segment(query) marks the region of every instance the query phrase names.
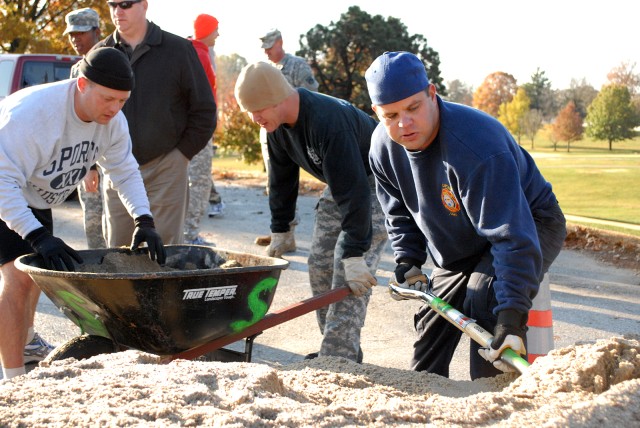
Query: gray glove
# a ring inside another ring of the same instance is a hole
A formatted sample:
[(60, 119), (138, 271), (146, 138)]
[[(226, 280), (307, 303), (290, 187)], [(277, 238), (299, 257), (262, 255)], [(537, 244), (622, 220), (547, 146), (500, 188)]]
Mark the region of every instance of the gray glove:
[[(420, 268), (410, 263), (399, 263), (394, 272), (394, 281), (398, 287), (424, 292), (428, 292), (429, 288), (429, 281), (426, 276), (422, 272)], [(395, 293), (391, 293), (392, 298), (396, 300), (406, 300), (406, 298), (400, 296)]]
[(266, 251), (267, 255), (271, 257), (281, 257), (284, 253), (291, 252), (296, 250), (296, 244), (293, 231), (291, 229), (290, 231), (281, 233), (271, 233), (271, 243), (267, 246)]
[(347, 284), (355, 296), (363, 296), (367, 291), (369, 289), (377, 284), (377, 280), (371, 273), (363, 257), (350, 257), (342, 260), (345, 272), (345, 277)]

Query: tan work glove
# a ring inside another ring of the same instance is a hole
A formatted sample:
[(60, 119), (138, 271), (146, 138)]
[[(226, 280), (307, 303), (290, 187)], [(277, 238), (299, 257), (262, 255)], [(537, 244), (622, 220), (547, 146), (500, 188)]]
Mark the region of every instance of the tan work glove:
[(369, 289), (377, 284), (377, 280), (370, 272), (363, 257), (350, 257), (342, 260), (345, 272), (345, 277), (347, 284), (355, 296), (363, 296), (367, 291)]
[(526, 355), (527, 352), (524, 343), (523, 338), (526, 334), (526, 329), (527, 315), (523, 314), (511, 309), (501, 311), (498, 315), (498, 320), (495, 329), (495, 334), (493, 339), (489, 348), (481, 348), (477, 351), (481, 357), (490, 362), (498, 369), (504, 372), (515, 372), (514, 368), (500, 360), (499, 357), (506, 348), (510, 348), (520, 355)]
[(266, 251), (267, 255), (271, 257), (281, 257), (284, 253), (291, 252), (296, 250), (296, 244), (293, 231), (290, 231), (282, 233), (271, 233), (271, 243), (267, 246)]

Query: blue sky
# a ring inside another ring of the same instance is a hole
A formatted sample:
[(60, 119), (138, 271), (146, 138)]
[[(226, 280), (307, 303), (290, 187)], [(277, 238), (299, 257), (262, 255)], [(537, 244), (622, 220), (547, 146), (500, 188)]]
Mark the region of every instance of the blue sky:
[(298, 49), (298, 38), (318, 23), (325, 26), (336, 20), (354, 4), (371, 15), (393, 16), (400, 19), (407, 27), (410, 34), (422, 34), (440, 56), (442, 77), (447, 81), (458, 79), (476, 88), (488, 74), (501, 70), (514, 75), (520, 85), (527, 82), (538, 67), (544, 71), (555, 89), (568, 89), (572, 78), (585, 79), (598, 90), (605, 81), (607, 73), (624, 61), (636, 64), (635, 72), (640, 74), (640, 51), (637, 20), (640, 15), (640, 2), (624, 0), (594, 1), (590, 2), (571, 0), (487, 0), (483, 1), (463, 0), (440, 2), (425, 0), (391, 1), (367, 0), (327, 0), (302, 6), (300, 0), (241, 1), (181, 0), (175, 3), (163, 0), (149, 0), (148, 17), (164, 29), (183, 36), (191, 35), (193, 19), (200, 13), (207, 13), (217, 17), (220, 22), (220, 35), (216, 47), (217, 54), (237, 53), (252, 62), (266, 59), (258, 38), (270, 28), (277, 27), (283, 34), (285, 51), (292, 52)]

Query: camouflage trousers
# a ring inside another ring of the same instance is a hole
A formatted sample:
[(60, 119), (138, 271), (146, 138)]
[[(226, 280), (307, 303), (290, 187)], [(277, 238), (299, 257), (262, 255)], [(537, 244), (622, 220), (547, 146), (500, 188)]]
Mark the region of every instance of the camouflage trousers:
[(222, 198), (220, 194), (215, 187), (215, 184), (212, 178), (211, 183), (211, 188), (209, 196), (209, 203), (212, 204), (218, 204), (222, 202)]
[[(343, 253), (342, 245), (345, 235), (341, 227), (342, 215), (327, 186), (318, 202), (308, 265), (311, 289), (314, 296), (338, 287), (345, 285), (344, 269), (341, 262)], [(323, 336), (319, 355), (341, 356), (356, 361), (360, 348), (360, 333), (365, 321), (367, 308), (371, 293), (370, 289), (363, 297), (351, 295), (340, 301), (316, 311), (318, 325)], [(370, 177), (369, 181), (370, 185), (372, 212), (372, 240), (370, 249), (365, 253), (364, 257), (372, 275), (375, 275), (380, 259), (388, 240), (385, 224), (384, 214), (376, 197), (374, 178)]]
[(100, 183), (98, 192), (88, 192), (83, 189), (82, 182), (78, 187), (78, 198), (82, 208), (84, 227), (88, 248), (93, 249), (106, 248), (105, 239), (103, 233), (103, 210), (102, 193), (101, 189), (102, 185), (102, 174), (100, 174)]
[(211, 191), (213, 183), (211, 170), (212, 166), (213, 152), (212, 142), (210, 140), (203, 149), (190, 160), (188, 173), (189, 179), (189, 203), (184, 225), (184, 240), (194, 240), (198, 235), (200, 228), (200, 223), (207, 210)]
[[(213, 179), (213, 175), (211, 175), (211, 188), (209, 196), (209, 203), (212, 204), (218, 204), (222, 202), (222, 198), (220, 194), (217, 190), (215, 186), (215, 183)], [(215, 157), (218, 146), (214, 144), (212, 144), (212, 158)]]

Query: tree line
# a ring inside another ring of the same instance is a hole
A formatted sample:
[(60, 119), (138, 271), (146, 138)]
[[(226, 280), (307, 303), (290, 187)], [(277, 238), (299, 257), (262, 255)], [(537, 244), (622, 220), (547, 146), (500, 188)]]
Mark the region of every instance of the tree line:
[[(580, 140), (585, 133), (593, 139), (608, 141), (610, 151), (614, 142), (635, 137), (634, 128), (640, 125), (640, 75), (635, 70), (636, 64), (623, 63), (609, 72), (609, 82), (599, 92), (585, 81), (572, 81), (569, 89), (553, 90), (545, 72), (537, 69), (530, 81), (519, 86), (511, 74), (501, 71), (490, 74), (476, 90), (457, 79), (445, 83), (441, 75), (439, 54), (422, 34), (409, 34), (406, 26), (397, 18), (369, 14), (357, 6), (351, 6), (337, 21), (324, 25), (318, 24), (299, 37), (299, 48), (295, 54), (304, 57), (310, 64), (320, 85), (319, 91), (348, 101), (372, 115), (364, 74), (373, 60), (385, 51), (408, 51), (416, 54), (424, 64), (430, 79), (441, 96), (450, 101), (470, 105), (498, 118), (510, 131), (519, 142), (525, 137), (534, 149), (535, 137), (542, 131), (554, 145), (566, 141), (568, 150), (571, 143)], [(62, 34), (65, 28), (64, 15), (80, 7), (92, 7), (100, 14), (103, 35), (114, 31), (105, 0), (76, 0), (49, 2), (30, 0), (0, 0), (0, 12), (5, 16), (0, 25), (0, 50), (7, 52), (74, 53)], [(246, 162), (258, 162), (262, 153), (258, 142), (258, 129), (239, 108), (233, 95), (235, 81), (246, 60), (238, 54), (219, 56), (217, 61), (219, 118), (215, 139), (222, 150), (240, 153)]]
[(493, 73), (486, 77), (481, 86), (474, 91), (457, 81), (453, 82), (454, 91), (450, 91), (450, 100), (470, 105), (484, 111), (493, 116), (503, 123), (520, 143), (523, 137), (529, 138), (533, 150), (536, 135), (542, 130), (557, 150), (557, 142), (566, 142), (568, 152), (572, 142), (581, 140), (585, 134), (596, 140), (608, 141), (609, 150), (613, 149), (613, 142), (634, 138), (636, 134), (635, 129), (640, 123), (640, 74), (634, 72), (636, 64), (623, 62), (608, 73), (608, 82), (598, 91), (584, 81), (579, 82), (572, 80), (570, 89), (557, 91), (551, 90), (551, 82), (545, 77), (545, 72), (538, 69), (531, 77), (531, 81), (519, 86), (512, 75), (502, 72)]
[[(401, 21), (393, 17), (373, 16), (353, 5), (337, 21), (325, 26), (318, 24), (299, 38), (300, 49), (295, 54), (305, 58), (313, 69), (320, 84), (319, 91), (351, 102), (359, 108), (372, 114), (364, 74), (371, 62), (385, 51), (403, 50), (415, 53), (424, 63), (431, 81), (444, 99), (478, 108), (497, 118), (504, 124), (519, 142), (525, 137), (534, 146), (536, 136), (543, 132), (557, 150), (558, 142), (566, 142), (568, 151), (572, 142), (582, 139), (585, 133), (593, 139), (608, 141), (610, 151), (614, 142), (635, 137), (634, 128), (640, 125), (640, 74), (635, 72), (635, 64), (624, 63), (612, 69), (608, 76), (609, 84), (598, 91), (584, 80), (573, 80), (569, 89), (553, 90), (545, 72), (538, 69), (527, 83), (518, 85), (514, 76), (504, 72), (491, 73), (476, 90), (458, 80), (445, 82), (441, 76), (439, 55), (421, 34), (411, 35)], [(258, 129), (244, 115), (236, 114), (237, 106), (233, 97), (233, 83), (245, 62), (242, 57), (233, 56), (221, 59), (220, 78), (231, 83), (221, 96), (222, 126), (217, 132), (217, 137), (222, 146), (241, 153), (247, 162), (259, 161)], [(247, 142), (255, 140), (255, 147)]]

